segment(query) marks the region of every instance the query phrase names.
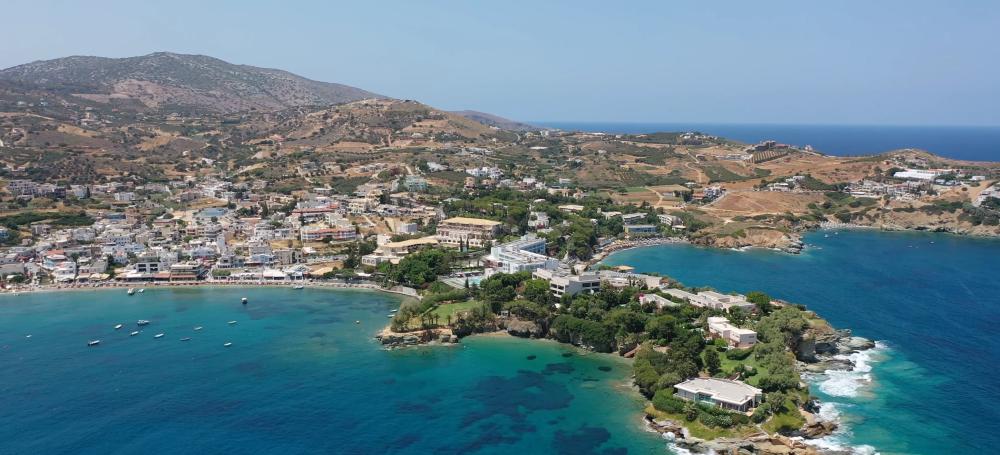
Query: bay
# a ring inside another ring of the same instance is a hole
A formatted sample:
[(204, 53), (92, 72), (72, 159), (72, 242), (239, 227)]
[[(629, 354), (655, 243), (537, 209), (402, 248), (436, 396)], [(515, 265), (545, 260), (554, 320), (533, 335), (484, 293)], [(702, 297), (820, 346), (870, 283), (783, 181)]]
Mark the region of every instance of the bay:
[[(0, 297), (0, 452), (7, 454), (298, 453), (666, 453), (666, 443), (641, 427), (642, 398), (629, 387), (630, 364), (612, 356), (586, 353), (552, 342), (489, 336), (474, 336), (453, 347), (440, 346), (386, 351), (371, 337), (388, 322), (386, 315), (401, 302), (397, 296), (373, 292), (317, 289), (204, 287), (150, 289), (129, 298), (123, 290), (39, 293)], [(138, 329), (138, 319), (149, 319), (152, 324)], [(87, 347), (91, 339), (102, 339), (99, 346)], [(250, 304), (239, 305), (245, 295)]]

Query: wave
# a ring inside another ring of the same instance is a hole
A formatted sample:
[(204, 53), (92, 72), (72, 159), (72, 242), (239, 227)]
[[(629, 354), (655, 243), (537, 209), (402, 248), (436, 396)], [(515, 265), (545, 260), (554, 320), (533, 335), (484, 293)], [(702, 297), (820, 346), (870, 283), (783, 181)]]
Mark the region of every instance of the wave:
[[(883, 342), (876, 342), (875, 348), (847, 355), (834, 356), (838, 359), (851, 361), (854, 366), (852, 370), (828, 370), (824, 373), (811, 376), (809, 380), (828, 396), (851, 398), (856, 397), (873, 383), (872, 376), (873, 365), (884, 359), (889, 347)], [(878, 451), (873, 446), (864, 444), (851, 445), (852, 433), (848, 423), (852, 404), (832, 401), (820, 403), (816, 418), (821, 421), (832, 421), (838, 424), (837, 430), (825, 437), (807, 441), (807, 443), (821, 449), (832, 451), (846, 452), (857, 455), (878, 455)], [(847, 413), (848, 419), (840, 418)]]
[(876, 342), (875, 348), (846, 355), (838, 355), (833, 358), (851, 361), (854, 366), (852, 370), (829, 370), (815, 377), (819, 379), (817, 386), (822, 392), (832, 397), (856, 397), (865, 388), (872, 384), (872, 365), (882, 359), (885, 353), (889, 348), (884, 342)]

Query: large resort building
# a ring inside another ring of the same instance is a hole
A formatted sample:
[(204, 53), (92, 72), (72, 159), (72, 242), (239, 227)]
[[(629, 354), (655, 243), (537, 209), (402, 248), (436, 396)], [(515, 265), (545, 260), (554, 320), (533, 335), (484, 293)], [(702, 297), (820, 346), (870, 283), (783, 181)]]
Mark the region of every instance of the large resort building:
[(755, 305), (747, 301), (745, 296), (741, 295), (729, 295), (723, 294), (713, 291), (703, 291), (696, 294), (684, 290), (671, 288), (662, 290), (664, 293), (675, 298), (688, 301), (693, 306), (723, 310), (728, 310), (732, 308), (739, 308), (747, 311), (751, 311)]
[(499, 232), (501, 227), (501, 222), (483, 219), (462, 217), (453, 217), (440, 222), (437, 227), (437, 238), (440, 244), (446, 246), (459, 247), (463, 245), (478, 248), (483, 247), (488, 241), (492, 241)]
[(482, 257), (487, 268), (485, 272), (487, 276), (497, 273), (505, 273), (509, 274), (521, 272), (532, 272), (539, 269), (556, 269), (559, 265), (559, 261), (545, 255), (546, 249), (546, 239), (530, 234), (515, 241), (492, 247), (489, 255)]
[(763, 396), (763, 391), (739, 381), (716, 378), (694, 378), (675, 385), (676, 396), (685, 400), (705, 403), (725, 409), (742, 412), (747, 412), (759, 404)]

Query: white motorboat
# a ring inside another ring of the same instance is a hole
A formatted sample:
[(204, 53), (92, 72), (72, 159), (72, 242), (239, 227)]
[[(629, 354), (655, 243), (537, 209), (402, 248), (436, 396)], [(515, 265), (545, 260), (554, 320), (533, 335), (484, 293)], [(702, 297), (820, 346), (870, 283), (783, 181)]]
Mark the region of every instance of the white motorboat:
[(124, 325), (120, 323), (114, 326), (115, 331), (116, 330), (118, 330), (122, 328), (123, 326)]
[(130, 336), (135, 336), (139, 334), (141, 332), (137, 331), (134, 331), (130, 333)]
[(244, 306), (245, 305), (248, 303), (248, 299), (245, 297), (244, 296), (241, 300), (241, 302)]
[(135, 290), (134, 288), (130, 288), (127, 290), (127, 294), (130, 295), (130, 296), (135, 294)]
[(302, 285), (295, 285), (291, 288), (298, 290), (304, 289), (304, 286)]
[(203, 327), (201, 326), (197, 326), (192, 330), (198, 331), (202, 330)]
[(228, 324), (230, 325), (234, 325), (238, 322), (234, 320), (233, 321), (229, 321)]
[(230, 342), (226, 342), (224, 345), (224, 347), (229, 347), (233, 344)]
[(88, 342), (88, 346), (95, 346), (100, 344), (101, 340), (93, 340)]
[(185, 338), (181, 338), (180, 341), (189, 341), (192, 339), (189, 337), (183, 337)]
[(142, 288), (138, 290), (138, 293), (144, 293), (144, 288)]
[(164, 336), (164, 333), (161, 333), (154, 335), (154, 338), (160, 338)]
[(138, 320), (137, 323), (138, 326), (144, 326), (150, 324), (150, 321), (146, 320)]

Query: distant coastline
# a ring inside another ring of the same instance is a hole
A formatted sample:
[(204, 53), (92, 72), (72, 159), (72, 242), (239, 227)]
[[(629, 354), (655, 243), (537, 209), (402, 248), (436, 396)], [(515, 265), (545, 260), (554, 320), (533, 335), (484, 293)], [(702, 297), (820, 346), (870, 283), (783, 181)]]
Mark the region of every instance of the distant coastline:
[(539, 126), (566, 130), (602, 132), (620, 134), (637, 134), (668, 131), (697, 131), (747, 143), (756, 143), (762, 140), (771, 139), (798, 146), (810, 145), (818, 151), (833, 156), (861, 156), (872, 155), (905, 148), (917, 148), (948, 158), (975, 161), (1000, 161), (1000, 151), (994, 145), (1000, 142), (1000, 126), (909, 126), (753, 124), (697, 123), (672, 122), (668, 123), (644, 123), (534, 121), (529, 123)]

